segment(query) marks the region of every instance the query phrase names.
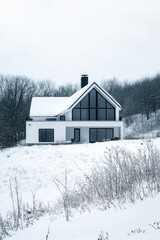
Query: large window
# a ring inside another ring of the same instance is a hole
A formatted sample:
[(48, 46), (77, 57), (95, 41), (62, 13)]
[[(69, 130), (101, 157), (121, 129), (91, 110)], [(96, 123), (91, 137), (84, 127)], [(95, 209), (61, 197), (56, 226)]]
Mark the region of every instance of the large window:
[(39, 129), (39, 142), (54, 142), (54, 129)]
[(102, 96), (94, 89), (92, 89), (90, 93), (83, 98), (75, 107), (72, 111), (72, 120), (75, 121), (106, 121), (106, 120), (110, 121), (114, 121), (115, 119), (115, 108)]
[(96, 142), (101, 142), (107, 140), (105, 139), (109, 139), (109, 140), (113, 138), (114, 138), (114, 129), (112, 128), (90, 128), (89, 133), (89, 140), (91, 143)]

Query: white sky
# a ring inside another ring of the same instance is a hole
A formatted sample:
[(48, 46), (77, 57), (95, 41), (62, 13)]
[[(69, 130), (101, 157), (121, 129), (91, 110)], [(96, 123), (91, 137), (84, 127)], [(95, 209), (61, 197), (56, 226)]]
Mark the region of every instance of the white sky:
[(4, 74), (25, 75), (35, 79), (51, 79), (58, 84), (62, 84), (70, 82), (79, 83), (81, 74), (88, 73), (90, 81), (99, 81), (105, 79), (116, 77), (121, 80), (131, 80), (143, 77), (149, 75), (153, 75), (160, 71), (160, 0), (0, 0), (0, 73)]

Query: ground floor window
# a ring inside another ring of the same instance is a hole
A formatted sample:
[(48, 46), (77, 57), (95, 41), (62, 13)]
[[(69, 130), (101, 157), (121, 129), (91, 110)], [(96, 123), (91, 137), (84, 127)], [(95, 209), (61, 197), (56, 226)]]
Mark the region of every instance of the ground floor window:
[(54, 129), (39, 129), (39, 142), (54, 142)]
[(112, 128), (90, 128), (89, 131), (89, 140), (91, 143), (96, 142), (101, 142), (107, 140), (105, 139), (110, 139), (114, 138), (114, 129)]

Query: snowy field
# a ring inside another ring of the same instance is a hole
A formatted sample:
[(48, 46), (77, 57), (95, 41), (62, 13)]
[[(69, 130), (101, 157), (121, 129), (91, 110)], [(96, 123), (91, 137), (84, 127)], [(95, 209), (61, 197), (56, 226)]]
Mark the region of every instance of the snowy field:
[[(44, 146), (18, 147), (2, 150), (0, 152), (0, 213), (3, 215), (12, 208), (9, 187), (9, 181), (12, 183), (16, 177), (18, 183), (21, 196), (23, 202), (32, 202), (32, 192), (36, 193), (36, 199), (45, 203), (53, 204), (60, 195), (53, 181), (53, 177), (63, 182), (65, 168), (67, 169), (70, 187), (72, 186), (77, 178), (83, 178), (85, 173), (89, 173), (91, 167), (99, 165), (104, 159), (109, 149), (122, 147), (135, 153), (140, 149), (145, 150), (148, 144), (153, 144), (160, 148), (160, 138), (149, 140), (128, 140), (89, 144), (66, 145), (52, 146)], [(144, 201), (137, 201), (135, 205), (131, 204), (127, 204), (121, 209), (115, 208), (102, 212), (95, 209), (89, 213), (75, 214), (67, 223), (62, 216), (56, 218), (53, 216), (42, 218), (31, 226), (23, 231), (19, 230), (13, 237), (8, 239), (17, 240), (45, 240), (49, 226), (50, 231), (48, 240), (97, 240), (101, 231), (108, 232), (109, 237), (103, 239), (116, 240), (118, 239), (123, 240), (127, 239), (150, 240), (160, 240), (160, 231), (158, 228), (160, 220), (160, 209), (159, 205), (160, 199), (159, 195), (153, 198), (149, 198)]]
[(49, 228), (49, 235), (48, 240), (99, 240), (98, 238), (101, 232), (102, 231), (106, 237), (106, 231), (108, 235), (108, 238), (100, 238), (100, 240), (155, 240), (160, 240), (160, 231), (159, 227), (160, 221), (160, 209), (159, 205), (160, 201), (160, 195), (141, 202), (137, 201), (135, 205), (131, 204), (127, 204), (124, 209), (111, 209), (107, 211), (102, 211), (94, 210), (90, 213), (87, 212), (80, 215), (75, 216), (68, 222), (61, 218), (55, 220), (51, 217), (47, 217), (43, 218), (38, 221), (32, 226), (22, 231), (20, 229), (13, 238), (8, 238), (5, 240), (46, 240), (46, 236)]

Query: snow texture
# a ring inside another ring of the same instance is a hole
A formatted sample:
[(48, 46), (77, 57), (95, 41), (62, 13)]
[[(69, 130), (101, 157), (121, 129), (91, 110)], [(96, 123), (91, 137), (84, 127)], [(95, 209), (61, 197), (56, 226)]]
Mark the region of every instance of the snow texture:
[[(63, 182), (65, 166), (67, 168), (70, 185), (72, 186), (77, 178), (83, 178), (85, 173), (89, 173), (91, 167), (101, 163), (104, 158), (104, 152), (114, 147), (119, 148), (123, 147), (135, 153), (140, 149), (145, 149), (146, 145), (148, 144), (149, 140), (124, 140), (122, 141), (113, 141), (101, 143), (51, 146), (46, 146), (18, 147), (2, 150), (0, 152), (0, 211), (4, 216), (11, 208), (11, 200), (9, 194), (8, 182), (16, 177), (19, 183), (23, 201), (32, 202), (31, 191), (36, 191), (36, 199), (43, 202), (53, 204), (60, 195), (52, 180), (54, 176)], [(48, 239), (61, 240), (97, 240), (101, 231), (109, 233), (109, 240), (131, 240), (135, 239), (142, 240), (160, 240), (160, 230), (155, 228), (160, 220), (160, 207), (159, 209), (160, 195), (159, 196), (142, 201), (137, 201), (136, 204), (126, 204), (122, 209), (118, 208), (113, 208), (103, 212), (93, 209), (92, 211), (81, 214), (77, 213), (67, 223), (63, 217), (57, 217), (53, 216), (45, 217), (34, 223), (35, 224), (24, 230), (20, 230), (11, 238), (6, 238), (6, 240), (42, 240), (46, 239), (46, 235), (49, 227), (50, 231)], [(160, 148), (160, 139), (157, 138), (149, 141)]]
[(71, 96), (69, 97), (33, 97), (32, 100), (31, 104), (30, 115), (31, 117), (36, 116), (36, 117), (41, 116), (56, 116), (68, 110), (71, 105), (88, 89), (91, 85), (92, 84), (89, 84), (84, 87)]

